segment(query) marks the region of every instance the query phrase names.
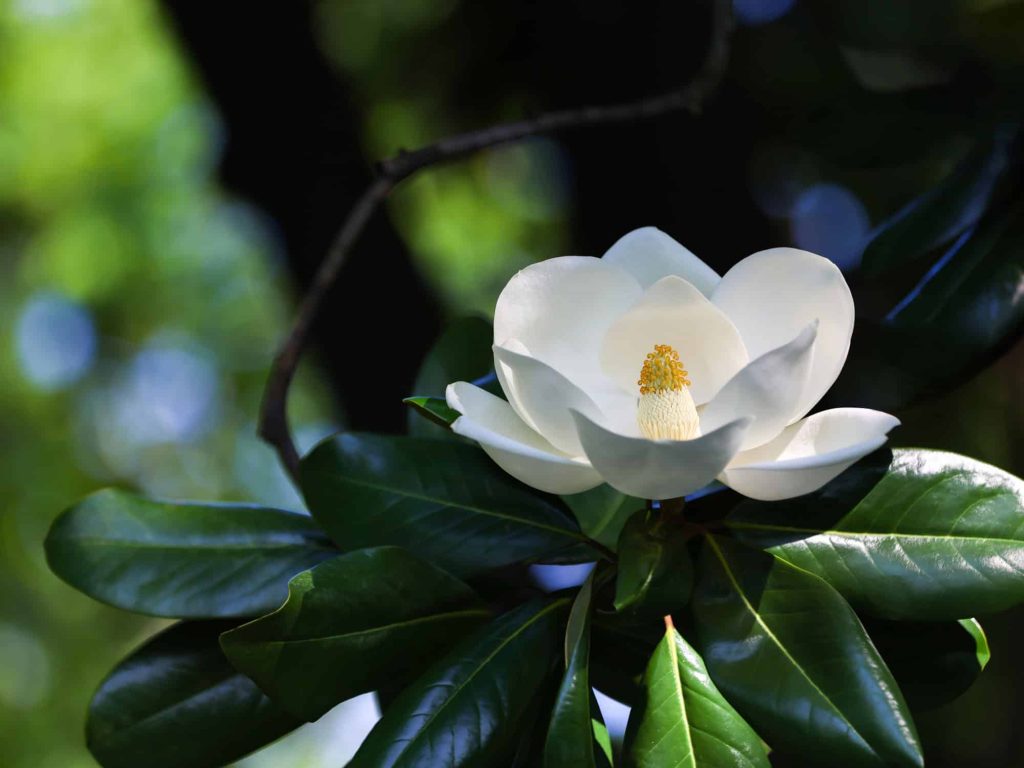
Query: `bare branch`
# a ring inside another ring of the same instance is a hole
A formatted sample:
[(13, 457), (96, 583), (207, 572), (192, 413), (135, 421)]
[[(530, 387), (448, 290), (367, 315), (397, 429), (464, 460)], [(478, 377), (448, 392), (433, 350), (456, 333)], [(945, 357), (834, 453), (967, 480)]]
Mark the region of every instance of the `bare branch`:
[(308, 292), (303, 299), (291, 330), (272, 364), (262, 401), (259, 424), (259, 435), (274, 447), (289, 474), (297, 480), (299, 456), (292, 438), (287, 416), (287, 395), (313, 323), (347, 256), (370, 219), (397, 184), (425, 168), (459, 159), (486, 148), (556, 131), (638, 122), (681, 111), (697, 114), (722, 80), (728, 64), (730, 42), (733, 25), (731, 0), (714, 0), (712, 36), (705, 59), (696, 76), (685, 86), (663, 94), (622, 104), (585, 107), (548, 113), (529, 119), (497, 125), (448, 137), (414, 151), (401, 153), (378, 164), (378, 174), (349, 212), (325, 257)]

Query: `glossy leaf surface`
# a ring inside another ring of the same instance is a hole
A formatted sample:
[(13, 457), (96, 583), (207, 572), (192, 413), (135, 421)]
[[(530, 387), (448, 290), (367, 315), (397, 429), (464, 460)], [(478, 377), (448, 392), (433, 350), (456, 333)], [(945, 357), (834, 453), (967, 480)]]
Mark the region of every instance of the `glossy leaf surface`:
[(908, 709), (893, 678), (850, 607), (824, 580), (766, 554), (725, 538), (708, 536), (703, 550), (699, 580), (693, 602), (701, 653), (716, 685), (773, 749), (799, 757), (808, 765), (856, 767), (863, 766), (922, 766), (921, 747)]
[(699, 655), (667, 620), (665, 636), (656, 648), (646, 671), (644, 702), (631, 713), (630, 740), (626, 747), (626, 765), (640, 768), (769, 768), (769, 763), (760, 738), (719, 692)]
[[(444, 428), (436, 431), (438, 436), (442, 435), (460, 415), (459, 413), (448, 406), (445, 400), (439, 398), (415, 396), (404, 399), (404, 403), (414, 410), (419, 416), (432, 422), (434, 426)], [(423, 430), (410, 430), (415, 434), (419, 434)]]
[(252, 681), (233, 668), (218, 648), (218, 635), (233, 625), (226, 622), (182, 622), (156, 636), (121, 662), (101, 684), (90, 705), (86, 731), (88, 748), (103, 768), (215, 768), (226, 765), (297, 727), (300, 723), (271, 702)]
[(583, 532), (589, 537), (612, 549), (616, 547), (620, 533), (627, 520), (636, 512), (645, 508), (645, 501), (622, 493), (604, 484), (585, 492), (561, 497), (572, 512)]
[(335, 558), (295, 577), (289, 585), (289, 598), (278, 611), (224, 634), (221, 646), (234, 665), (253, 679), (279, 704), (298, 717), (313, 721), (342, 701), (385, 685), (400, 685), (490, 617), (490, 612), (466, 585), (398, 547), (361, 550)]
[(516, 562), (554, 554), (584, 540), (573, 521), (562, 510), (556, 497), (546, 496), (521, 485), (495, 466), (476, 446), (450, 441), (348, 433), (327, 440), (301, 461), (301, 486), (313, 515), (344, 551), (384, 545), (404, 546), (430, 562), (457, 575), (471, 574)]
[(519, 747), (519, 733), (530, 724), (536, 699), (558, 663), (568, 599), (532, 601), (502, 616), (463, 642), (398, 696), (350, 763), (350, 768), (445, 768), (497, 766), (511, 762)]
[(650, 510), (642, 510), (631, 517), (621, 532), (617, 549), (619, 558), (614, 604), (617, 611), (630, 610), (656, 619), (671, 613), (688, 602), (693, 583), (693, 567), (681, 515)]
[(600, 711), (594, 707), (589, 677), (590, 651), (590, 617), (594, 576), (594, 570), (578, 592), (570, 611), (565, 637), (565, 670), (552, 711), (544, 749), (543, 765), (547, 768), (593, 768), (607, 764), (607, 759), (595, 739), (595, 727), (603, 728)]
[[(909, 449), (896, 451), (889, 467), (875, 485), (872, 467), (858, 468), (823, 492), (789, 502), (741, 504), (728, 519), (729, 526), (745, 541), (763, 547), (798, 567), (822, 576), (857, 607), (875, 615), (894, 619), (955, 620), (966, 615), (1004, 610), (1024, 600), (1024, 482), (1008, 473), (969, 458), (938, 451)], [(859, 500), (852, 501), (859, 472), (865, 476)]]
[(151, 500), (116, 490), (105, 490), (88, 497), (59, 516), (52, 526), (45, 542), (48, 563), (55, 574), (87, 595), (120, 608), (156, 616), (197, 618), (250, 616), (275, 609), (287, 595), (287, 583), (291, 576), (339, 554), (310, 516), (249, 505), (175, 503)]

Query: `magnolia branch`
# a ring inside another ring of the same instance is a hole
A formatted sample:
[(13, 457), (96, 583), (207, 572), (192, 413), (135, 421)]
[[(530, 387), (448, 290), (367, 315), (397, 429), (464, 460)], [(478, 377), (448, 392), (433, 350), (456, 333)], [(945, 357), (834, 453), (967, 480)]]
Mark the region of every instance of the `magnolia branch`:
[(299, 457), (287, 418), (287, 396), (314, 321), (350, 252), (371, 218), (399, 183), (426, 168), (463, 158), (480, 150), (543, 134), (591, 127), (639, 122), (682, 111), (697, 115), (721, 81), (727, 68), (732, 27), (732, 0), (714, 0), (711, 39), (705, 59), (695, 77), (685, 86), (660, 95), (620, 104), (576, 108), (547, 113), (536, 117), (454, 135), (413, 151), (404, 151), (377, 164), (377, 175), (353, 206), (333, 241), (308, 291), (302, 300), (293, 325), (273, 362), (262, 400), (259, 423), (259, 435), (273, 447), (292, 478), (297, 480)]

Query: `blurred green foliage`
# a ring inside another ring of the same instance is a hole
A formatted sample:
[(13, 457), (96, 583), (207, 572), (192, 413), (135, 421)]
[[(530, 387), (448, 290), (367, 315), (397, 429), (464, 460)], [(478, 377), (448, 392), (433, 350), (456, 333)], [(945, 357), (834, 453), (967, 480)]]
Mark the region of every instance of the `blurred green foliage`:
[[(133, 486), (163, 497), (246, 499), (294, 507), (300, 503), (269, 450), (256, 439), (254, 419), (268, 360), (287, 319), (288, 305), (273, 227), (251, 208), (223, 193), (213, 179), (221, 141), (217, 115), (205, 101), (154, 2), (135, 0), (5, 0), (0, 3), (0, 395), (0, 659), (0, 760), (6, 768), (73, 768), (96, 765), (84, 749), (83, 716), (92, 691), (116, 660), (159, 624), (96, 604), (55, 579), (47, 570), (40, 545), (53, 515), (81, 495), (105, 484)], [(320, 435), (328, 429), (326, 400), (313, 379), (303, 379), (292, 400), (299, 421)], [(297, 747), (316, 758), (316, 746)]]
[[(515, 271), (543, 257), (566, 252), (570, 189), (566, 157), (555, 141), (541, 138), (485, 151), (455, 165), (434, 168), (402, 185), (389, 201), (392, 218), (418, 265), (445, 303), (459, 314), (474, 313), (492, 314), (495, 295)], [(499, 108), (493, 114), (464, 119), (458, 106), (460, 71), (465, 62), (452, 52), (451, 28), (444, 29), (459, 0), (320, 0), (315, 3), (318, 35), (324, 52), (353, 87), (364, 115), (363, 142), (367, 158), (385, 158), (489, 121), (513, 120), (522, 116), (526, 94), (503, 94)], [(382, 50), (392, 51), (394, 55), (380, 56)]]

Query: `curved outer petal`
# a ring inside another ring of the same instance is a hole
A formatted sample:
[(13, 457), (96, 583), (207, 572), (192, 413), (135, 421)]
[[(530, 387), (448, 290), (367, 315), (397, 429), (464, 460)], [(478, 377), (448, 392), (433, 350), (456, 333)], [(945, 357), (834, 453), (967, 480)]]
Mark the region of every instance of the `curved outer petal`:
[(790, 498), (812, 492), (834, 478), (858, 460), (886, 443), (888, 432), (900, 423), (898, 419), (883, 412), (857, 408), (840, 408), (817, 413), (788, 427), (774, 440), (757, 448), (739, 454), (720, 477), (723, 482), (743, 495), (756, 499), (769, 501)]
[(728, 315), (739, 331), (751, 357), (757, 357), (788, 342), (809, 323), (817, 319), (820, 323), (808, 383), (790, 420), (795, 421), (808, 412), (834, 383), (847, 357), (854, 323), (854, 304), (849, 288), (841, 272), (831, 261), (809, 252), (791, 248), (776, 248), (756, 253), (737, 263), (722, 279), (713, 292), (711, 300)]
[(601, 364), (607, 375), (626, 391), (638, 395), (637, 380), (645, 357), (658, 344), (669, 344), (678, 352), (692, 382), (691, 393), (696, 404), (706, 403), (724, 384), (748, 362), (748, 355), (738, 330), (728, 318), (693, 286), (681, 277), (669, 276), (652, 285), (637, 303), (614, 322), (607, 332), (601, 350)]
[(659, 229), (649, 226), (634, 230), (620, 238), (602, 257), (604, 261), (621, 267), (632, 274), (645, 289), (667, 276), (674, 275), (685, 279), (707, 297), (721, 279), (718, 274), (684, 246)]
[(639, 299), (643, 291), (632, 275), (615, 265), (593, 257), (565, 256), (543, 261), (523, 269), (512, 278), (502, 291), (496, 304), (494, 322), (494, 343), (504, 347), (509, 339), (517, 339), (529, 349), (531, 356), (552, 366), (585, 390), (589, 390), (588, 382), (604, 379), (599, 362), (600, 345), (606, 331), (616, 317)]
[(578, 410), (594, 420), (602, 420), (601, 411), (589, 396), (559, 372), (546, 364), (526, 354), (495, 345), (493, 349), (498, 370), (503, 371), (502, 385), (510, 399), (514, 397), (519, 407), (515, 410), (525, 412), (524, 420), (559, 450), (572, 456), (581, 456), (583, 452), (571, 414), (570, 409)]
[(608, 430), (579, 413), (573, 412), (587, 457), (604, 480), (615, 489), (632, 496), (657, 500), (681, 497), (704, 486), (721, 472), (738, 450), (750, 419), (740, 419), (710, 433), (691, 440), (679, 441), (659, 441), (624, 436)]
[(585, 460), (567, 457), (523, 423), (505, 401), (467, 382), (456, 382), (449, 385), (446, 391), (447, 404), (463, 415), (451, 425), (453, 431), (479, 443), (482, 449), (506, 472), (530, 486), (550, 493), (571, 494), (587, 490), (602, 483), (600, 476)]
[(714, 396), (701, 413), (701, 431), (706, 433), (738, 418), (747, 416), (755, 418), (744, 438), (742, 449), (746, 450), (762, 444), (777, 436), (788, 424), (806, 384), (810, 370), (817, 327), (816, 321), (805, 328), (790, 342), (757, 358), (740, 371)]

